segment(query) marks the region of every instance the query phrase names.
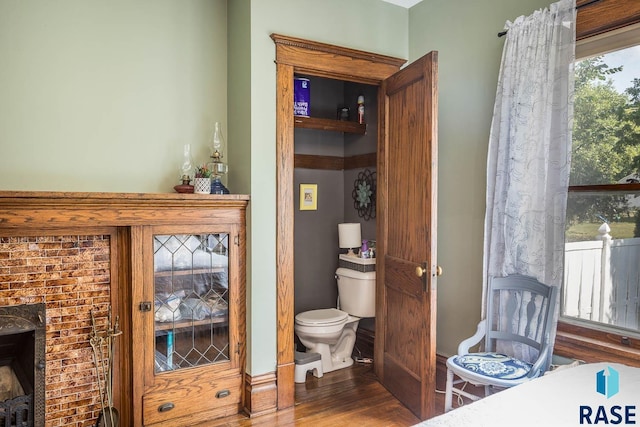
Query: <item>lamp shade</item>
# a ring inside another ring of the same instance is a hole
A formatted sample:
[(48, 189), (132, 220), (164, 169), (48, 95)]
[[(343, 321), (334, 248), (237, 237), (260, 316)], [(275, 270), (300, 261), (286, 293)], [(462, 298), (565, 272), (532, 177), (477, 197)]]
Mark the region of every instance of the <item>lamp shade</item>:
[(360, 247), (362, 243), (361, 234), (361, 223), (342, 223), (338, 224), (339, 244), (339, 248), (355, 248)]

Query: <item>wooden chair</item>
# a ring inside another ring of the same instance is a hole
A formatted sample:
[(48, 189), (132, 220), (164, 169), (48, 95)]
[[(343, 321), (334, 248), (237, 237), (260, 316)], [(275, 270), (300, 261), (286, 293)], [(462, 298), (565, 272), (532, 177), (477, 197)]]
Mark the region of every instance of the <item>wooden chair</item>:
[[(549, 367), (551, 360), (549, 339), (556, 303), (557, 288), (546, 285), (530, 277), (517, 275), (500, 278), (490, 278), (487, 296), (486, 319), (479, 322), (476, 333), (459, 344), (458, 354), (447, 359), (447, 379), (445, 395), (445, 412), (451, 410), (453, 394), (466, 397), (472, 400), (479, 400), (479, 396), (467, 392), (457, 385), (467, 382), (485, 388), (485, 396), (491, 393), (494, 387), (505, 388), (517, 385), (542, 375)], [(480, 343), (484, 338), (484, 352), (470, 353), (469, 349)], [(526, 354), (535, 359), (532, 364), (522, 359)], [(454, 381), (454, 376), (460, 378)]]

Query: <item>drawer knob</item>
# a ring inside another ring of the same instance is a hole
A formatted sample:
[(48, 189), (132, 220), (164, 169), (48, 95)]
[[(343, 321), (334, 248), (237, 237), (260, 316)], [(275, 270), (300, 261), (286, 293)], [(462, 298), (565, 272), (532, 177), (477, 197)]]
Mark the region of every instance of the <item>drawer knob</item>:
[(170, 402), (162, 404), (158, 408), (158, 412), (159, 412), (163, 413), (171, 410), (174, 409), (175, 405), (171, 402)]
[(222, 398), (226, 397), (230, 395), (230, 391), (227, 389), (223, 390), (221, 390), (216, 393), (216, 398)]

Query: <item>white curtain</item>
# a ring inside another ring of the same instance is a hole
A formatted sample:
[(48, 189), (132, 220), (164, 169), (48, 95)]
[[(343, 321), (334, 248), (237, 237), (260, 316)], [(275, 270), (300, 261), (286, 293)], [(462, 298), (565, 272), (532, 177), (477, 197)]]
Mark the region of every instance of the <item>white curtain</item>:
[[(526, 17), (522, 16), (504, 26), (507, 32), (504, 46), (491, 128), (487, 166), (487, 190), (484, 247), (484, 269), (483, 316), (485, 311), (487, 282), (488, 277), (521, 274), (534, 277), (545, 284), (560, 286), (563, 279), (564, 237), (565, 218), (570, 162), (573, 114), (573, 89), (575, 49), (575, 0), (561, 0)], [(518, 355), (528, 360), (536, 355)]]

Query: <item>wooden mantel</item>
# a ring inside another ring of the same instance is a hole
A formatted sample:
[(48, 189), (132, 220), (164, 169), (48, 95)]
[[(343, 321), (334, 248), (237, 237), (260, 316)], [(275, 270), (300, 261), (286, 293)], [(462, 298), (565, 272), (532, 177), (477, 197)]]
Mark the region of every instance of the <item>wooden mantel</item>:
[[(161, 225), (175, 223), (175, 217), (166, 214), (167, 210), (178, 212), (192, 224), (207, 224), (213, 219), (220, 220), (225, 214), (225, 209), (245, 206), (250, 197), (246, 195), (213, 195), (166, 193), (123, 193), (0, 191), (0, 231), (57, 228), (68, 228), (78, 226), (130, 226), (146, 224), (150, 222)], [(159, 213), (158, 208), (162, 208), (164, 213)]]
[[(54, 343), (47, 345), (47, 370), (46, 425), (87, 425), (97, 418), (95, 398), (97, 386), (93, 383), (74, 384), (68, 377), (94, 378), (88, 336), (90, 328), (88, 310), (95, 310), (106, 315), (107, 306), (113, 306), (113, 316), (119, 316), (123, 334), (115, 348), (114, 404), (120, 411), (120, 425), (140, 425), (141, 415), (134, 410), (133, 401), (136, 395), (138, 408), (142, 403), (142, 390), (130, 380), (140, 368), (132, 362), (133, 340), (137, 335), (132, 322), (134, 282), (142, 276), (140, 230), (149, 225), (214, 226), (243, 222), (249, 195), (213, 195), (166, 193), (48, 192), (22, 191), (0, 191), (0, 249), (4, 243), (4, 252), (0, 251), (0, 283), (5, 282), (0, 292), (0, 305), (47, 302), (47, 339)], [(68, 253), (75, 250), (82, 254), (92, 253), (100, 251), (96, 262)], [(61, 387), (80, 390), (62, 396), (58, 395)], [(59, 263), (45, 264), (53, 258), (66, 258)], [(239, 244), (243, 248), (245, 236), (242, 230)], [(64, 369), (59, 367), (66, 360), (73, 361)], [(245, 271), (239, 271), (240, 281), (244, 283)], [(49, 272), (45, 267), (52, 267), (52, 277)], [(64, 270), (65, 277), (60, 277), (60, 270)]]

